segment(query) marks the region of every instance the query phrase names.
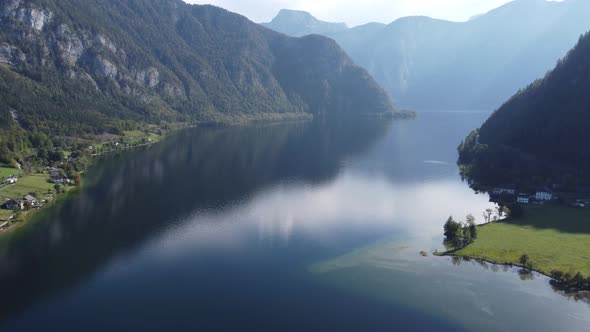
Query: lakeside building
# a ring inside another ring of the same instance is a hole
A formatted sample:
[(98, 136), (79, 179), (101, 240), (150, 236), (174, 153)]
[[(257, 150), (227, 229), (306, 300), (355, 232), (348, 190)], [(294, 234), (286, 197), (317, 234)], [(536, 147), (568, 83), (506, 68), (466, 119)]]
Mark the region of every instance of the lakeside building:
[(520, 203), (525, 204), (529, 204), (530, 202), (530, 196), (526, 194), (520, 194), (517, 199), (517, 202)]
[(18, 180), (18, 178), (13, 176), (12, 176), (5, 180), (6, 185), (7, 184), (15, 184)]
[(39, 201), (34, 197), (30, 195), (26, 195), (24, 198), (20, 199), (12, 199), (7, 202), (4, 206), (6, 209), (11, 210), (24, 210), (28, 202), (32, 208), (39, 207)]
[(515, 195), (516, 191), (516, 186), (514, 185), (503, 185), (495, 188), (494, 187), (493, 194), (498, 195), (506, 194), (511, 195)]
[(535, 199), (539, 201), (550, 201), (552, 200), (554, 196), (552, 192), (545, 190), (541, 190), (543, 191), (537, 191), (535, 195)]
[(48, 180), (52, 183), (59, 184), (63, 184), (67, 182), (69, 182), (68, 178), (63, 175), (63, 171), (61, 169), (55, 168), (50, 168), (49, 170), (50, 176), (50, 180)]

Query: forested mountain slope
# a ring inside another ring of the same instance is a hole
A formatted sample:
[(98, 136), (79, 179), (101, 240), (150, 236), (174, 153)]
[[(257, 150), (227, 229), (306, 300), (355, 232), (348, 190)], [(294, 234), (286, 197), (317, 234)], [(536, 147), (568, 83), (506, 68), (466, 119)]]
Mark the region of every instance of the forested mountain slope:
[(228, 122), (250, 120), (283, 119), (334, 115), (394, 112), (389, 98), (366, 71), (356, 66), (334, 41), (318, 36), (291, 38), (260, 26), (239, 15), (211, 6), (189, 5), (179, 0), (5, 0), (0, 3), (0, 121), (4, 130), (23, 128), (28, 133), (36, 131), (48, 134), (73, 136), (117, 132), (145, 123), (180, 122)]
[(590, 149), (586, 146), (590, 139), (590, 42), (590, 34), (585, 34), (579, 41), (576, 47), (547, 75), (516, 94), (492, 115), (479, 130), (473, 132), (460, 147), (460, 163), (465, 165), (468, 174), (478, 182), (493, 183), (519, 180), (540, 183), (563, 183), (567, 185), (580, 184), (588, 181), (590, 169)]

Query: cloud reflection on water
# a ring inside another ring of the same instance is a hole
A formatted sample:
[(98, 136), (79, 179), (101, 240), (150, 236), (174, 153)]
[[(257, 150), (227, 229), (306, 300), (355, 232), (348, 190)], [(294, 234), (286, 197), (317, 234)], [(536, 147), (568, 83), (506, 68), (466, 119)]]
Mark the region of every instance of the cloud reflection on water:
[(307, 238), (312, 238), (321, 244), (334, 236), (338, 236), (338, 229), (365, 228), (383, 229), (385, 231), (403, 233), (409, 238), (428, 239), (441, 238), (443, 221), (452, 214), (459, 218), (471, 213), (477, 216), (487, 208), (492, 206), (486, 195), (476, 195), (466, 186), (455, 179), (443, 179), (411, 184), (407, 183), (395, 184), (380, 175), (368, 175), (353, 171), (345, 173), (333, 182), (317, 185), (298, 183), (279, 184), (259, 193), (247, 201), (238, 203), (221, 211), (197, 213), (190, 217), (192, 222), (181, 222), (166, 236), (162, 238), (162, 246), (169, 249), (176, 246), (200, 247), (210, 245), (218, 246), (223, 244), (233, 246), (240, 242), (240, 236), (248, 236), (244, 229), (255, 229), (260, 239), (288, 244), (295, 232), (304, 233)]

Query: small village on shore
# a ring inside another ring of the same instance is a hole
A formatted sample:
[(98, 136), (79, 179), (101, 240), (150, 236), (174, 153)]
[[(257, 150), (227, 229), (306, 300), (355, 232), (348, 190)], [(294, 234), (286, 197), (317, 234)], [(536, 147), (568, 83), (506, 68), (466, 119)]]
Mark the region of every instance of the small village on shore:
[[(75, 173), (72, 179), (68, 178), (64, 170), (56, 167), (48, 167), (41, 172), (33, 174), (25, 175), (21, 172), (0, 178), (1, 182), (0, 187), (0, 231), (6, 230), (23, 219), (30, 212), (41, 208), (55, 199), (57, 195), (64, 193), (79, 185), (80, 181), (79, 174)], [(13, 169), (3, 168), (4, 173), (12, 171), (16, 171), (19, 169)]]
[(34, 151), (21, 164), (17, 162), (11, 165), (0, 166), (0, 232), (5, 231), (27, 220), (37, 211), (55, 201), (58, 196), (68, 192), (81, 185), (81, 175), (89, 166), (93, 159), (106, 155), (136, 148), (149, 146), (159, 141), (170, 131), (182, 128), (182, 125), (164, 130), (159, 128), (124, 132), (124, 136), (113, 136), (101, 141), (78, 144), (78, 147), (61, 151), (59, 158), (53, 161), (38, 158), (39, 153)]
[(560, 192), (544, 187), (532, 191), (518, 190), (516, 185), (505, 184), (495, 187), (489, 193), (491, 201), (504, 204), (509, 203), (517, 203), (527, 205), (544, 205), (552, 202), (557, 204), (561, 204), (569, 206), (573, 208), (586, 208), (590, 207), (590, 189), (581, 188), (574, 192)]

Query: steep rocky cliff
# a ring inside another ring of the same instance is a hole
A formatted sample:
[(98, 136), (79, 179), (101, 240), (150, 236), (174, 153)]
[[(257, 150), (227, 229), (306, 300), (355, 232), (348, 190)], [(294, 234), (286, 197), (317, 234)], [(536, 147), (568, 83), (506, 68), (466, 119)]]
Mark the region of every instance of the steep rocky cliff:
[[(345, 53), (331, 40), (318, 36), (299, 39), (287, 37), (259, 26), (240, 16), (216, 7), (190, 5), (178, 0), (9, 0), (0, 3), (0, 78), (1, 118), (7, 119), (10, 111), (16, 112), (24, 129), (69, 134), (118, 130), (138, 122), (149, 123), (188, 121), (236, 121), (308, 117), (312, 115), (328, 116), (332, 115), (394, 112), (386, 94), (364, 70), (354, 65)], [(11, 121), (1, 121), (6, 126)]]

